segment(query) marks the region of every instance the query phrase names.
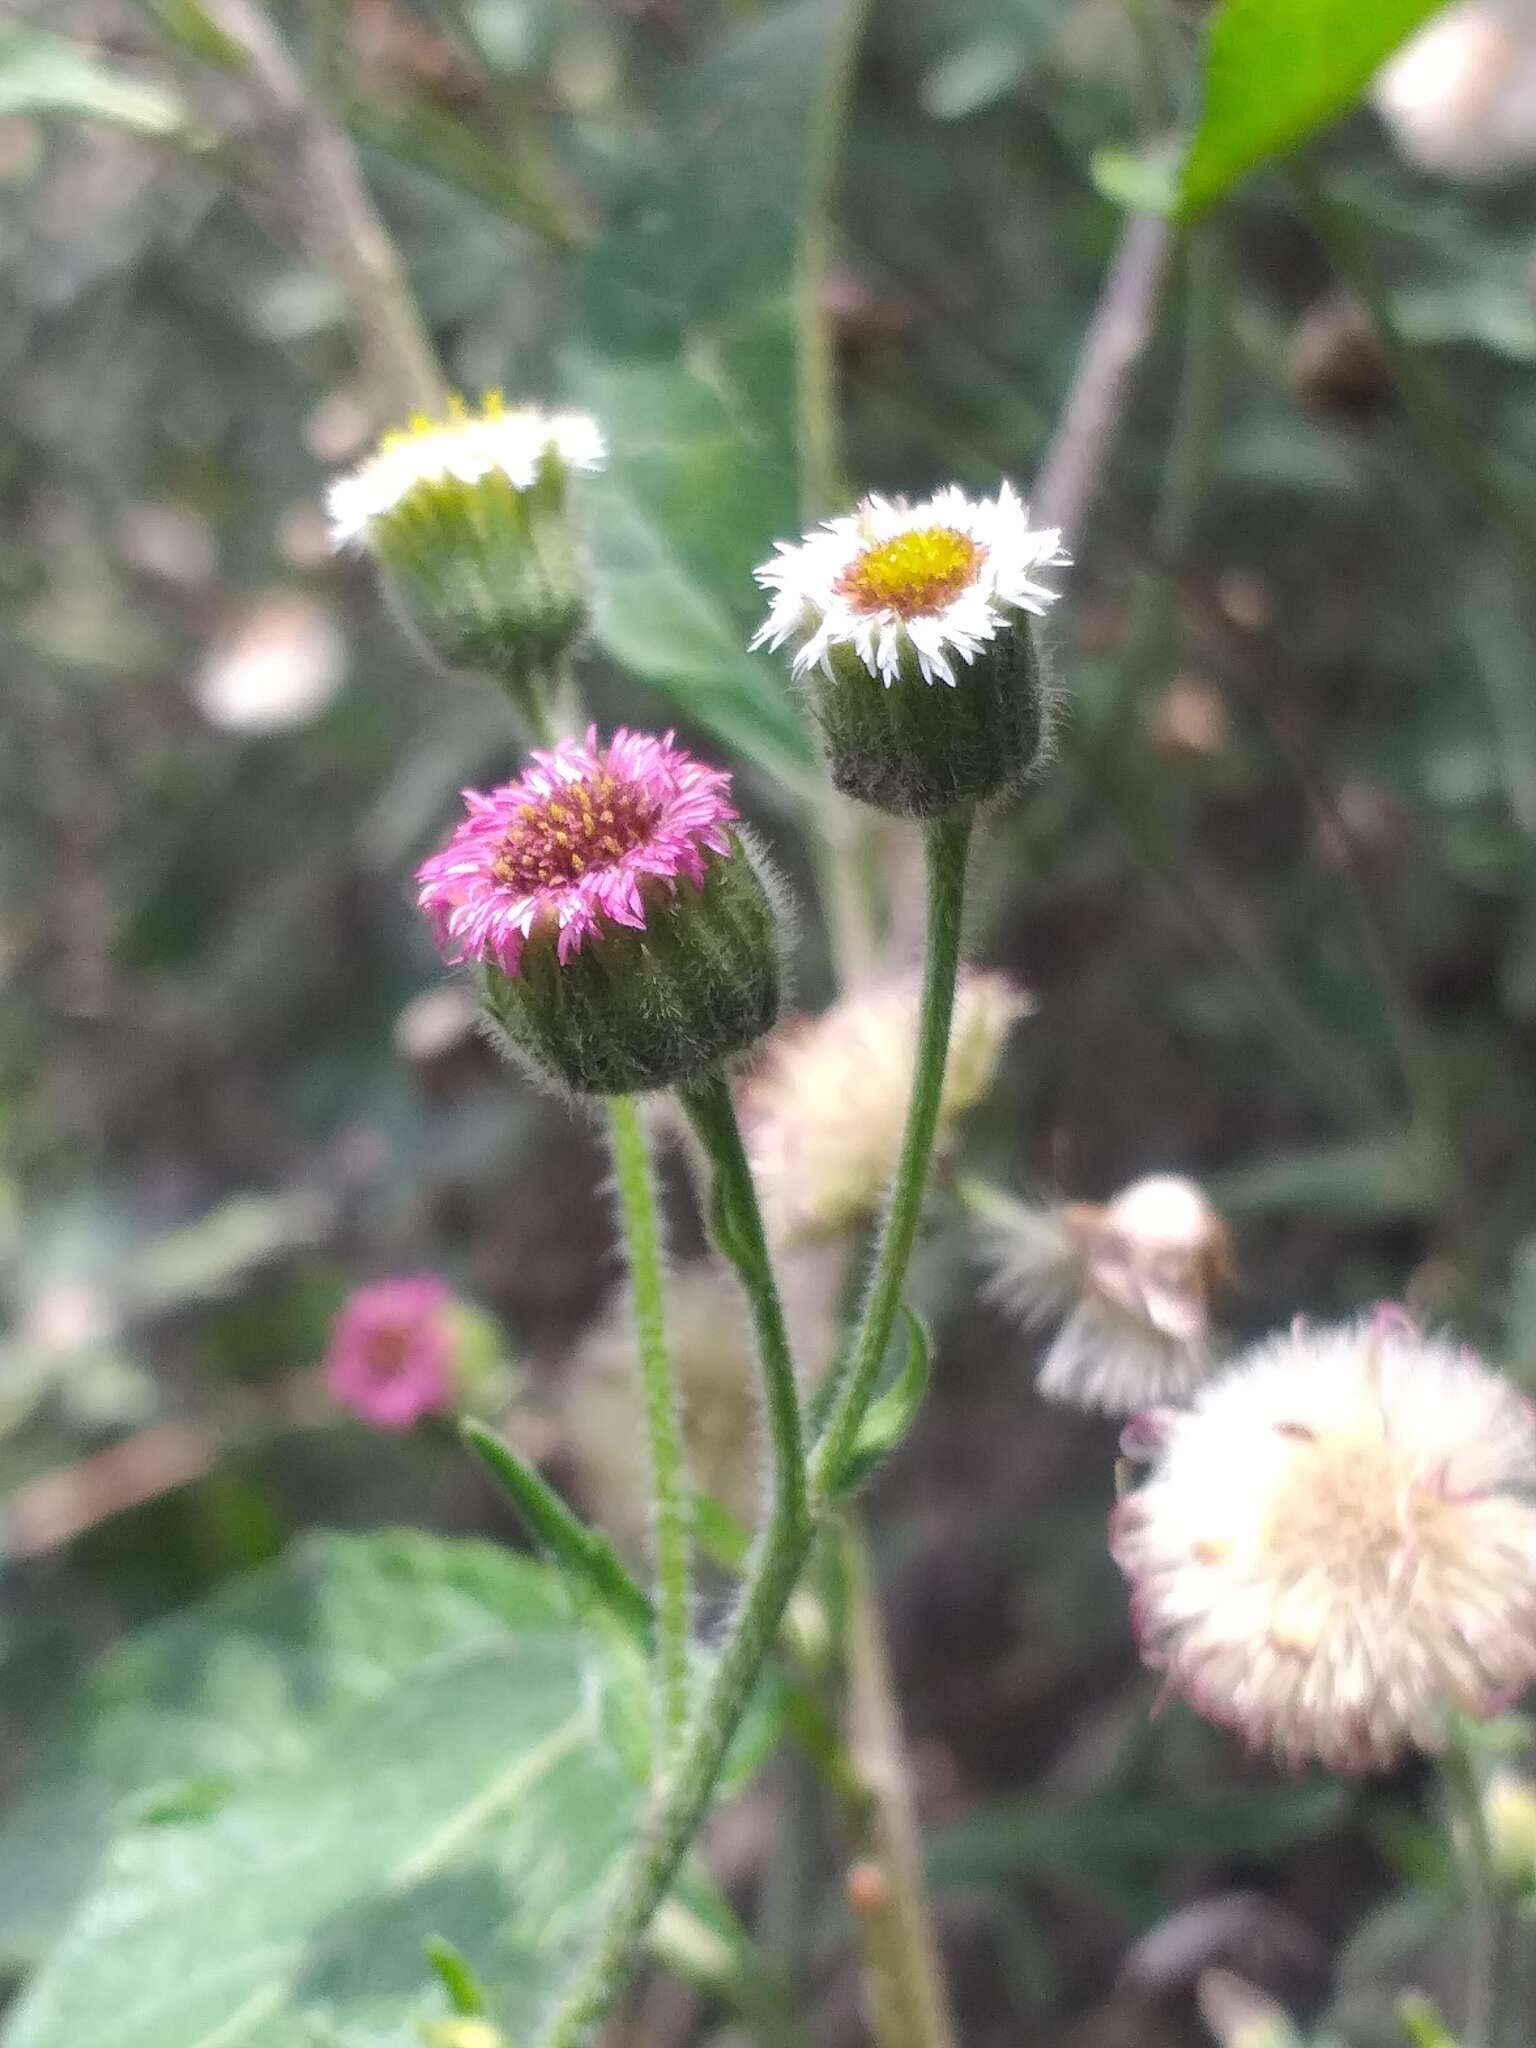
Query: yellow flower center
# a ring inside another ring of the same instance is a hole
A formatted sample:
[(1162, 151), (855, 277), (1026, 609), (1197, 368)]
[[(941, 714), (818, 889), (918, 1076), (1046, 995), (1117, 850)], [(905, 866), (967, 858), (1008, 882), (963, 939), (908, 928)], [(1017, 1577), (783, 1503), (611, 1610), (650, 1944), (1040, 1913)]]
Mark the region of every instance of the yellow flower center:
[(890, 610), (906, 618), (942, 609), (972, 583), (987, 551), (974, 539), (953, 527), (934, 527), (906, 531), (864, 550), (837, 581), (836, 590), (858, 613)]
[(476, 422), (498, 419), (508, 411), (502, 390), (492, 388), (483, 394), (478, 409), (472, 409), (460, 394), (449, 395), (446, 418), (434, 418), (424, 414), (415, 414), (406, 427), (389, 430), (381, 437), (380, 449), (385, 450)]
[(492, 866), (497, 879), (525, 893), (573, 882), (590, 869), (611, 864), (643, 842), (655, 824), (658, 809), (654, 800), (604, 769), (588, 780), (563, 786), (553, 794), (521, 805)]

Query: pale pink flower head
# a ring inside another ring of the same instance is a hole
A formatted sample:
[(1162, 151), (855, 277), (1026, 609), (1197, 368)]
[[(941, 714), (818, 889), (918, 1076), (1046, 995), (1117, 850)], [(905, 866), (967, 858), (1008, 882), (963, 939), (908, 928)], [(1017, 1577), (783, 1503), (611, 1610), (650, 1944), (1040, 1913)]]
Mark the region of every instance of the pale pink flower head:
[(325, 1382), (334, 1399), (377, 1428), (406, 1431), (427, 1414), (443, 1411), (452, 1404), (455, 1339), (449, 1314), (450, 1294), (444, 1283), (432, 1274), (393, 1276), (360, 1287), (351, 1294), (333, 1324), (325, 1360)]
[(1536, 1414), (1522, 1393), (1469, 1352), (1422, 1332), (1398, 1309), (1327, 1330), (1298, 1327), (1266, 1342), (1196, 1392), (1188, 1410), (1155, 1410), (1126, 1432), (1126, 1454), (1150, 1460), (1150, 1476), (1119, 1504), (1112, 1527), (1112, 1549), (1133, 1590), (1133, 1616), (1144, 1658), (1200, 1712), (1295, 1766), (1314, 1758), (1339, 1771), (1386, 1768), (1408, 1748), (1438, 1748), (1453, 1713), (1496, 1713), (1536, 1680)]
[(420, 905), (434, 920), (439, 947), (452, 964), (478, 959), (518, 977), (526, 943), (536, 931), (553, 933), (561, 966), (609, 924), (639, 930), (646, 926), (648, 894), (672, 895), (681, 879), (702, 888), (710, 859), (732, 853), (729, 825), (740, 816), (729, 800), (730, 774), (704, 766), (675, 745), (672, 732), (660, 737), (622, 730), (600, 748), (594, 726), (584, 738), (536, 751), (520, 778), (486, 794), (464, 791), (468, 814), (444, 849), (425, 862), (418, 872)]

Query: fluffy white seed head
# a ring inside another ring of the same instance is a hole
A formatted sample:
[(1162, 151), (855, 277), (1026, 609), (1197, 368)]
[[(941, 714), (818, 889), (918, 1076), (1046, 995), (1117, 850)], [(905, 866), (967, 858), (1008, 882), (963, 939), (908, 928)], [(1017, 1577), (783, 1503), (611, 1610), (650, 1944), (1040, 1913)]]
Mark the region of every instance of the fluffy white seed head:
[(1151, 1475), (1116, 1508), (1111, 1547), (1133, 1590), (1133, 1617), (1145, 1659), (1201, 1712), (1294, 1766), (1314, 1758), (1339, 1771), (1388, 1767), (1407, 1747), (1437, 1747), (1450, 1712), (1494, 1713), (1536, 1678), (1536, 1417), (1527, 1398), (1465, 1350), (1419, 1333), (1400, 1311), (1381, 1311), (1374, 1320), (1272, 1338), (1198, 1392), (1189, 1411), (1152, 1414), (1128, 1432), (1127, 1449), (1151, 1456)]
[(1121, 1416), (1153, 1403), (1183, 1398), (1208, 1374), (1212, 1361), (1211, 1309), (1230, 1268), (1230, 1243), (1223, 1221), (1198, 1185), (1178, 1176), (1160, 1175), (1138, 1180), (1106, 1205), (1072, 1204), (1053, 1209), (1013, 1209), (989, 1226), (983, 1241), (991, 1297), (1030, 1327), (1061, 1321), (1040, 1368), (1039, 1386), (1048, 1399)]
[(901, 674), (904, 655), (914, 658), (923, 681), (956, 686), (956, 661), (967, 666), (987, 644), (1014, 624), (1014, 613), (1046, 613), (1058, 594), (1037, 579), (1039, 571), (1068, 564), (1058, 529), (1031, 530), (1025, 505), (1005, 481), (995, 499), (971, 500), (955, 485), (916, 505), (871, 495), (850, 515), (829, 521), (798, 543), (780, 543), (775, 556), (755, 573), (772, 600), (769, 615), (751, 644), (776, 648), (793, 643), (792, 667), (797, 677), (819, 668), (831, 676), (833, 649), (851, 647), (870, 674), (891, 686)]

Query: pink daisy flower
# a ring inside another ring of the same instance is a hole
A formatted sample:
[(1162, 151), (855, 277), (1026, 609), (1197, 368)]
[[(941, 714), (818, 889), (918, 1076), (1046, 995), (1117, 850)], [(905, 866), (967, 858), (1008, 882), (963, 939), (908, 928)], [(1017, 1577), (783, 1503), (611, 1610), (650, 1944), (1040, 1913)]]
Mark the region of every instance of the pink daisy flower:
[(536, 929), (555, 932), (561, 965), (609, 923), (641, 930), (645, 926), (647, 884), (671, 894), (680, 878), (702, 887), (709, 855), (726, 856), (733, 848), (727, 826), (740, 815), (728, 800), (730, 774), (705, 767), (675, 745), (672, 732), (659, 737), (620, 729), (603, 749), (592, 726), (583, 741), (568, 740), (534, 754), (520, 778), (487, 794), (463, 792), (468, 814), (446, 847), (418, 870), (420, 906), (432, 916), (439, 946), (450, 963), (483, 960), (516, 978), (526, 942)]
[(407, 1431), (425, 1415), (451, 1406), (454, 1336), (447, 1314), (450, 1292), (437, 1276), (420, 1274), (390, 1277), (356, 1289), (348, 1299), (333, 1324), (325, 1361), (325, 1382), (334, 1399), (377, 1428)]

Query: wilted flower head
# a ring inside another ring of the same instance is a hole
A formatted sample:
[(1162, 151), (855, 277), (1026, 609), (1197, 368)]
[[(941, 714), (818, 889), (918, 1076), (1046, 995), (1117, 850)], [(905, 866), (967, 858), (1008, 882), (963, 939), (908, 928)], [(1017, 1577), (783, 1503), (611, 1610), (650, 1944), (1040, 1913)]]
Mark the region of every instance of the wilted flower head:
[(1133, 1590), (1133, 1614), (1144, 1658), (1200, 1711), (1295, 1766), (1312, 1757), (1341, 1771), (1388, 1767), (1407, 1746), (1436, 1747), (1452, 1710), (1489, 1715), (1536, 1678), (1536, 1415), (1527, 1399), (1468, 1352), (1425, 1336), (1395, 1309), (1355, 1324), (1273, 1338), (1198, 1392), (1190, 1410), (1154, 1412), (1127, 1432), (1127, 1451), (1151, 1457), (1151, 1476), (1116, 1508), (1111, 1546)]
[(1536, 162), (1536, 13), (1527, 0), (1463, 0), (1438, 12), (1390, 58), (1377, 75), (1371, 98), (1405, 157), (1422, 170), (1475, 184), (1519, 174)]
[(837, 786), (853, 796), (898, 813), (928, 815), (1005, 790), (1022, 775), (1040, 746), (1045, 716), (1044, 689), (1027, 618), (1047, 611), (1057, 595), (1037, 573), (1065, 563), (1057, 530), (1032, 531), (1024, 504), (1005, 482), (996, 499), (972, 501), (954, 486), (915, 506), (875, 496), (794, 544), (784, 542), (756, 576), (773, 601), (753, 646), (790, 647), (793, 673), (808, 680)]
[(419, 869), (420, 905), (433, 919), (440, 948), (451, 962), (480, 961), (488, 1010), (515, 1048), (570, 1087), (592, 1093), (628, 1092), (668, 1085), (756, 1042), (778, 1014), (779, 967), (774, 910), (759, 872), (736, 831), (728, 773), (705, 767), (665, 737), (621, 731), (604, 747), (590, 728), (585, 738), (536, 752), (520, 779), (488, 794), (464, 792), (468, 813), (447, 846)]
[(416, 420), (408, 430), (389, 435), (362, 468), (332, 484), (328, 500), (334, 545), (362, 545), (379, 560), (401, 612), (446, 664), (485, 672), (497, 680), (536, 729), (545, 719), (552, 674), (585, 622), (586, 592), (565, 503), (568, 475), (600, 468), (605, 450), (596, 424), (584, 415), (508, 407), (493, 393), (476, 414), (457, 403), (447, 421)]
[(649, 902), (674, 891), (680, 878), (702, 887), (708, 858), (731, 852), (728, 825), (740, 815), (729, 801), (730, 774), (705, 767), (673, 744), (673, 739), (619, 730), (603, 748), (591, 727), (584, 741), (568, 740), (532, 754), (532, 763), (516, 781), (485, 794), (464, 791), (468, 814), (446, 847), (419, 868), (420, 904), (433, 918), (440, 947), (450, 962), (490, 961), (512, 978), (520, 974), (526, 942), (537, 927), (553, 933), (560, 963), (613, 925), (643, 930)]
[(1211, 1369), (1211, 1307), (1230, 1271), (1230, 1246), (1225, 1224), (1199, 1186), (1179, 1176), (1157, 1175), (1137, 1181), (1104, 1206), (1076, 1203), (1048, 1209), (998, 1203), (990, 1211), (982, 1242), (992, 1298), (1031, 1327), (1062, 1320), (1039, 1372), (1040, 1391), (1063, 1403), (1120, 1415), (1189, 1393)]
[[(742, 1097), (747, 1142), (770, 1234), (782, 1242), (843, 1232), (877, 1208), (895, 1175), (917, 1046), (918, 988), (909, 976), (850, 993), (817, 1018), (792, 1021), (776, 1036)], [(938, 1142), (942, 1145), (959, 1117), (981, 1100), (991, 1086), (1008, 1032), (1032, 1004), (1004, 975), (976, 970), (961, 970), (941, 1106)]]
[(408, 427), (385, 435), (375, 452), (356, 471), (333, 481), (327, 494), (333, 541), (338, 548), (373, 541), (378, 523), (403, 512), (414, 519), (449, 518), (484, 483), (517, 493), (528, 493), (551, 468), (587, 473), (601, 468), (606, 454), (603, 438), (594, 420), (582, 413), (547, 413), (535, 406), (508, 407), (500, 393), (491, 392), (476, 413), (456, 399), (444, 421), (418, 416)]
[(454, 1336), (451, 1322), (449, 1289), (434, 1275), (395, 1276), (360, 1287), (351, 1294), (333, 1324), (325, 1361), (325, 1383), (336, 1400), (379, 1429), (407, 1431), (425, 1415), (449, 1408), (453, 1397)]

